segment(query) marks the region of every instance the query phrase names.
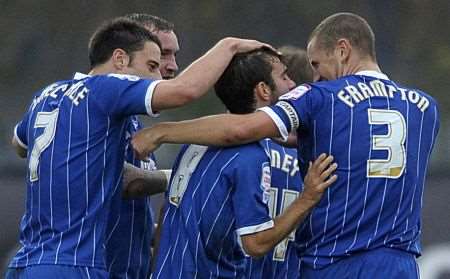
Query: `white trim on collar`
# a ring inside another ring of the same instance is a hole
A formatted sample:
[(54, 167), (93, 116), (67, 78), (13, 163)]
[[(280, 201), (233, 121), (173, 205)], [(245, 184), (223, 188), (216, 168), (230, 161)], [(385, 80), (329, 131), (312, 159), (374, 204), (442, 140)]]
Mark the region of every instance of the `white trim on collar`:
[(380, 79), (389, 80), (390, 80), (388, 76), (383, 73), (375, 71), (370, 70), (366, 70), (364, 71), (360, 71), (356, 73), (355, 74), (355, 75), (359, 75), (368, 76)]
[(73, 79), (78, 80), (91, 76), (80, 72), (76, 72), (73, 77)]

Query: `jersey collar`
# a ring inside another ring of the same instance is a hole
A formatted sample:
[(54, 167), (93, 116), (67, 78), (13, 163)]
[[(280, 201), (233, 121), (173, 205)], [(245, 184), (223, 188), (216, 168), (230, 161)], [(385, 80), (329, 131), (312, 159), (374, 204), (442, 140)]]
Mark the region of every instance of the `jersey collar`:
[(90, 76), (90, 75), (85, 74), (80, 72), (76, 72), (73, 77), (73, 79), (78, 80), (83, 79)]
[(359, 75), (368, 76), (380, 79), (389, 80), (388, 76), (380, 72), (370, 70), (366, 70), (364, 71), (360, 71), (356, 73), (355, 74), (355, 75)]

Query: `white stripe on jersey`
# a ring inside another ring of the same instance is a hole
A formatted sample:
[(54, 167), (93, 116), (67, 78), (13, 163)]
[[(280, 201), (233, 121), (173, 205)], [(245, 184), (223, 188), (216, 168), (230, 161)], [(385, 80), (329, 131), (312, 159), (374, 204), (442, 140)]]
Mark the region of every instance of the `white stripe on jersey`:
[(88, 279), (90, 279), (91, 278), (89, 272), (88, 267), (85, 267), (86, 272)]
[(55, 261), (54, 264), (57, 264), (58, 262), (58, 257), (59, 251), (61, 244), (62, 240), (63, 232), (60, 233), (60, 238), (57, 249), (55, 257)]
[(54, 237), (54, 233), (55, 231), (53, 225), (53, 200), (52, 196), (53, 180), (53, 163), (54, 149), (55, 143), (53, 140), (51, 152), (50, 167), (50, 176), (49, 180), (50, 196), (50, 225), (52, 232), (52, 238)]
[(233, 227), (233, 225), (235, 222), (235, 218), (232, 218), (231, 222), (226, 231), (223, 238), (221, 240), (221, 246), (220, 244), (221, 249), (220, 250), (218, 259), (216, 267), (216, 275), (218, 278), (220, 274), (219, 265), (220, 260), (223, 250), (224, 246), (223, 243), (227, 235), (229, 235), (230, 232)]
[[(347, 183), (346, 196), (346, 200), (344, 209), (344, 213), (341, 231), (340, 233), (336, 235), (334, 245), (332, 250), (329, 254), (330, 258), (333, 253), (334, 253), (337, 243), (338, 238), (343, 232), (345, 225), (347, 211), (348, 201), (350, 183), (351, 157), (352, 140), (353, 126), (353, 108), (354, 107), (350, 108), (350, 125), (349, 138), (348, 159), (348, 170)], [(331, 258), (331, 263), (333, 263), (334, 259), (334, 257)], [(349, 85), (350, 85), (347, 80), (346, 82), (348, 86)]]
[(96, 232), (97, 220), (94, 224), (93, 235), (93, 245), (92, 262), (92, 267), (94, 267), (95, 258), (96, 250)]
[[(331, 99), (331, 115), (330, 134), (330, 138), (328, 154), (332, 154), (333, 135), (334, 127), (334, 95), (330, 93)], [(331, 205), (330, 196), (330, 189), (327, 189), (327, 203), (325, 219), (323, 230), (322, 242), (324, 241), (326, 234), (326, 233), (328, 222), (329, 209)], [(318, 250), (318, 246), (317, 243), (315, 249), (314, 254), (315, 258), (313, 264), (315, 266), (318, 259), (317, 254)]]
[(81, 226), (79, 234), (77, 243), (74, 254), (74, 264), (76, 267), (77, 263), (77, 254), (79, 245), (81, 241), (81, 239), (84, 223), (84, 219), (86, 218), (82, 217), (81, 222)]
[(72, 117), (73, 107), (74, 105), (72, 101), (71, 106), (69, 120), (69, 127), (68, 146), (67, 148), (68, 152), (66, 164), (66, 183), (67, 195), (67, 199), (68, 205), (67, 203), (68, 211), (68, 225), (70, 228), (71, 224), (71, 220), (70, 205), (70, 178), (69, 180), (70, 174), (70, 170), (69, 165), (70, 167), (69, 161), (70, 157), (71, 145), (72, 123)]
[(226, 196), (216, 216), (209, 232), (206, 240), (205, 247), (207, 247), (211, 236), (217, 221), (219, 221), (218, 220), (225, 205), (230, 197), (231, 192), (233, 189), (234, 188), (230, 187)]
[(198, 254), (200, 239), (200, 232), (197, 236), (196, 244), (195, 259), (195, 271), (194, 278), (197, 278), (198, 272)]
[[(145, 238), (143, 236), (141, 239), (141, 242), (139, 254), (139, 271), (142, 267), (142, 257), (145, 241), (144, 243)], [(147, 222), (147, 211), (148, 209), (145, 209), (144, 212), (144, 223), (143, 230), (141, 233), (141, 235), (145, 235), (145, 234), (147, 231), (147, 227), (149, 226)], [(147, 208), (148, 208), (150, 202), (147, 200), (146, 203)], [(150, 224), (151, 228), (152, 230), (153, 228), (153, 224)], [(153, 257), (152, 261), (156, 260)], [(147, 248), (150, 249), (150, 247)], [(145, 198), (147, 199), (149, 198)]]
[[(184, 262), (184, 258), (189, 242), (189, 240), (187, 240), (184, 249), (183, 247), (182, 258), (181, 266), (183, 266)], [(182, 270), (179, 275), (179, 278), (177, 279), (181, 279), (182, 274)]]
[[(417, 158), (416, 176), (418, 179), (420, 170), (419, 171), (420, 165), (420, 153), (422, 142), (423, 123), (424, 115), (426, 113), (422, 112), (422, 115), (420, 124), (420, 128), (418, 145)], [(410, 214), (411, 212), (412, 214), (413, 208), (415, 195), (417, 187), (418, 181), (420, 180), (416, 179), (416, 182), (414, 186), (413, 194), (411, 200)], [(408, 245), (406, 249), (410, 249), (411, 243), (412, 245), (413, 240), (410, 240)], [(413, 214), (409, 215), (412, 216), (412, 215)]]
[[(370, 177), (366, 177), (365, 193), (364, 198), (363, 209), (360, 217), (358, 220), (355, 235), (353, 241), (349, 247), (345, 250), (345, 253), (348, 253), (349, 250), (353, 248), (356, 243), (361, 222), (365, 215), (365, 211), (367, 203), (368, 192), (368, 188), (370, 179)], [(372, 137), (373, 129), (372, 125), (369, 125), (369, 132), (370, 144), (372, 147)], [(372, 148), (369, 148), (368, 160), (371, 159), (372, 153)], [(372, 98), (368, 98), (369, 109), (372, 108), (371, 99)], [(364, 81), (365, 83), (365, 78)]]
[(90, 134), (90, 130), (89, 111), (89, 94), (87, 94), (86, 97), (86, 135), (87, 135), (86, 139), (87, 143), (86, 142), (85, 157), (85, 166), (86, 184), (85, 188), (86, 194), (86, 211), (85, 215), (87, 216), (88, 215), (89, 201), (89, 192), (88, 194), (89, 186), (88, 188), (89, 184), (88, 176), (89, 178), (88, 164), (89, 166), (88, 161), (89, 161), (88, 156)]
[(126, 271), (126, 278), (128, 278), (128, 272), (130, 268), (131, 260), (132, 255), (131, 255), (133, 244), (134, 227), (135, 209), (135, 202), (136, 201), (132, 200), (132, 209), (131, 224), (131, 228), (129, 244), (128, 259)]
[(107, 120), (107, 129), (104, 143), (103, 162), (103, 167), (101, 183), (102, 193), (102, 203), (104, 203), (104, 191), (105, 193), (104, 186), (104, 181), (106, 166), (106, 161), (107, 147), (107, 143), (109, 134), (110, 124), (110, 118), (108, 115)]

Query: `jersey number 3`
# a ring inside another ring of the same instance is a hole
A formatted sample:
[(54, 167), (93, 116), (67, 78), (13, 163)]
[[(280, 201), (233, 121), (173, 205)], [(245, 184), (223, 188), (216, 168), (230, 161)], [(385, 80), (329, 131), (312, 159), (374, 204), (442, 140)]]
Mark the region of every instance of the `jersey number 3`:
[(34, 128), (44, 128), (43, 132), (40, 136), (36, 138), (34, 144), (29, 161), (30, 181), (33, 182), (39, 179), (38, 171), (38, 167), (41, 153), (48, 147), (53, 140), (55, 136), (56, 126), (59, 110), (60, 109), (56, 109), (50, 112), (38, 112), (36, 118)]
[(368, 109), (368, 120), (370, 125), (387, 125), (388, 129), (387, 134), (383, 135), (372, 135), (372, 150), (383, 150), (388, 152), (388, 156), (387, 159), (371, 159), (367, 161), (367, 177), (372, 178), (398, 178), (403, 174), (406, 163), (405, 145), (406, 133), (406, 123), (402, 114), (394, 110)]

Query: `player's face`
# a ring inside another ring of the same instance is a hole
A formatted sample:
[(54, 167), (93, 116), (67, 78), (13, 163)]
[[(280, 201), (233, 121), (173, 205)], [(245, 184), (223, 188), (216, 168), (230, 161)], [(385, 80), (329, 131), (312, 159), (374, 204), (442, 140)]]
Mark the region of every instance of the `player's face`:
[(314, 73), (314, 80), (334, 80), (340, 77), (340, 65), (339, 61), (333, 52), (329, 52), (320, 47), (315, 38), (313, 38), (308, 45), (307, 50), (307, 55), (313, 69)]
[(280, 96), (286, 93), (295, 87), (295, 82), (288, 77), (287, 72), (287, 68), (278, 58), (274, 58), (274, 60), (272, 63), (272, 71), (271, 75), (275, 85), (275, 89), (273, 93), (273, 98), (272, 103), (276, 102)]
[(176, 60), (176, 56), (180, 48), (178, 42), (176, 34), (172, 31), (168, 32), (164, 31), (160, 31), (153, 33), (157, 36), (161, 43), (162, 48), (161, 53), (161, 59), (160, 70), (161, 74), (164, 79), (170, 79), (175, 77), (175, 75), (178, 70), (178, 66)]
[(156, 43), (152, 42), (146, 42), (143, 49), (135, 52), (133, 54), (130, 58), (131, 58), (130, 63), (124, 71), (127, 74), (135, 75), (144, 78), (161, 79), (161, 74), (159, 68), (161, 61), (161, 52), (159, 47)]

